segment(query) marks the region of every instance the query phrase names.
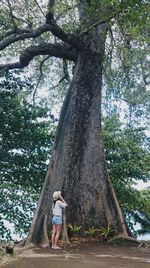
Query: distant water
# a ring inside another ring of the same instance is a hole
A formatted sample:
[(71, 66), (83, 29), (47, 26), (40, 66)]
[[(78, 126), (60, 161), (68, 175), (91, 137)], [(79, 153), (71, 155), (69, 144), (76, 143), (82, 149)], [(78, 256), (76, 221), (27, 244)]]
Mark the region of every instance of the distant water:
[(142, 235), (138, 235), (137, 240), (146, 241), (150, 241), (150, 233), (148, 234)]
[[(137, 236), (137, 240), (146, 241), (150, 241), (150, 231), (149, 233), (138, 235)], [(132, 222), (134, 226), (134, 230), (137, 231), (141, 229), (141, 224), (137, 222), (136, 223), (135, 225), (134, 220), (135, 219), (131, 218), (131, 222)]]

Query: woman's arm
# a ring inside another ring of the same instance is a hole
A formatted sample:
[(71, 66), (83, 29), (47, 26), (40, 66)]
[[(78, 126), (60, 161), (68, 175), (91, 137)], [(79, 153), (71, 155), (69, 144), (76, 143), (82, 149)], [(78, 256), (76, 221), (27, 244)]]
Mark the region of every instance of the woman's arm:
[(61, 200), (67, 207), (68, 205), (65, 201), (61, 195), (60, 198)]

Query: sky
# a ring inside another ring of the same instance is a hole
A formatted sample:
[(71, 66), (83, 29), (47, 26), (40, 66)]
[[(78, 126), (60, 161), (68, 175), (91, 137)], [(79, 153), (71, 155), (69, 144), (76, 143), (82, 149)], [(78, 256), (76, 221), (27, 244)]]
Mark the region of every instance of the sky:
[(141, 190), (147, 188), (145, 187), (150, 187), (150, 181), (146, 183), (144, 183), (144, 182), (140, 180), (140, 181), (135, 183), (137, 184), (133, 187), (137, 189), (137, 190)]

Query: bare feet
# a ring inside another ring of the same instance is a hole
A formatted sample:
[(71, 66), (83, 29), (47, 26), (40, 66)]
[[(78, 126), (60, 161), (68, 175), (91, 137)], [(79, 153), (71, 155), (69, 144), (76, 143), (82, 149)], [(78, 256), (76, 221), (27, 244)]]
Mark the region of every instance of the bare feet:
[(53, 246), (52, 249), (62, 249), (58, 246)]

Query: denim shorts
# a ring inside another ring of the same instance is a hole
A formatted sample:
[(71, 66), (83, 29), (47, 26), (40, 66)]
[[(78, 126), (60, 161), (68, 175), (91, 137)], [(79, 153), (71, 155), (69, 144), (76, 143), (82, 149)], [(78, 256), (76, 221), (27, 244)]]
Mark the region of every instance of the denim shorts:
[(57, 224), (55, 225), (62, 224), (62, 216), (58, 215), (54, 215), (52, 219), (52, 224)]

